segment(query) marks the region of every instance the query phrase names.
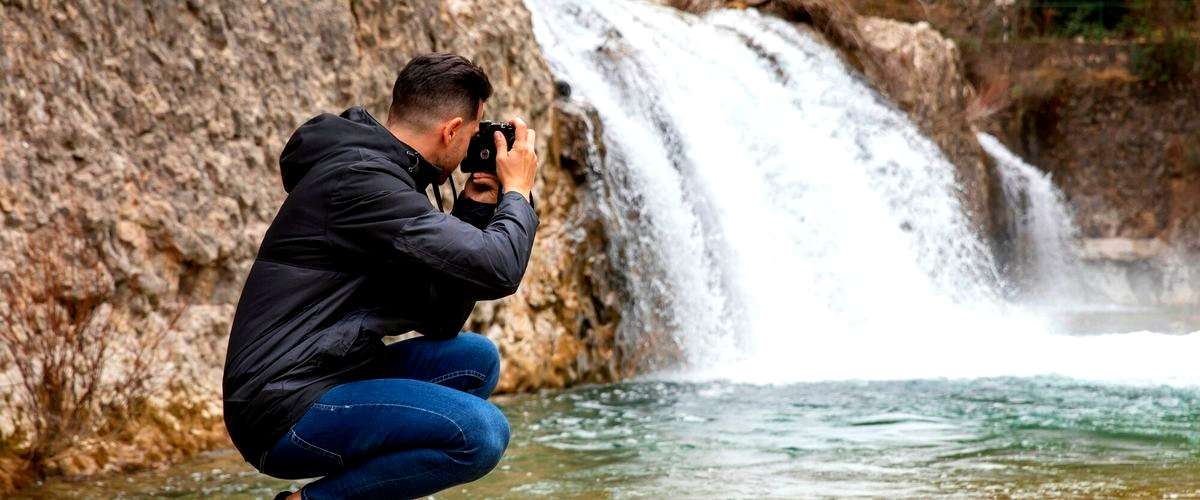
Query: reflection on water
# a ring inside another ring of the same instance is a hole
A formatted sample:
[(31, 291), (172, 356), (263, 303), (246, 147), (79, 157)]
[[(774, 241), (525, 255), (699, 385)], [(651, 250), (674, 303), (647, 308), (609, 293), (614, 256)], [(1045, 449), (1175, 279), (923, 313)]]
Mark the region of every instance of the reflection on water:
[[(963, 381), (835, 382), (772, 386), (708, 383), (631, 382), (501, 399), (501, 403), (513, 426), (513, 442), (499, 467), (483, 480), (440, 494), (438, 498), (617, 497), (681, 497), (930, 496), (971, 494), (1040, 497), (1052, 494), (1087, 495), (1200, 495), (1200, 389), (1101, 385), (1056, 378), (998, 378)], [(94, 483), (57, 482), (25, 493), (34, 498), (83, 494), (108, 497), (192, 497), (266, 498), (287, 484), (255, 473), (231, 450), (222, 449), (166, 471), (107, 478), (96, 491)]]

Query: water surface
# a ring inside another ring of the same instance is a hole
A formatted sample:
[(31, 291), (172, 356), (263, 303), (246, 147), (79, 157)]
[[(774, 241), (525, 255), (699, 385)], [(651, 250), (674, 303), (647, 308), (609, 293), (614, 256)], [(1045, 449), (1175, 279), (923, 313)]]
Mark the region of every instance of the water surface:
[[(513, 425), (513, 440), (499, 467), (483, 480), (439, 494), (438, 498), (619, 498), (872, 496), (876, 497), (1003, 496), (1039, 498), (1051, 495), (1088, 496), (1200, 496), (1200, 389), (1099, 384), (1052, 377), (945, 380), (804, 383), (779, 386), (641, 381), (501, 398), (499, 402)], [(60, 480), (24, 494), (28, 498), (89, 495), (117, 498), (166, 497), (266, 498), (290, 483), (257, 474), (231, 450), (217, 450), (167, 470), (103, 478), (97, 492), (94, 480), (81, 483)]]

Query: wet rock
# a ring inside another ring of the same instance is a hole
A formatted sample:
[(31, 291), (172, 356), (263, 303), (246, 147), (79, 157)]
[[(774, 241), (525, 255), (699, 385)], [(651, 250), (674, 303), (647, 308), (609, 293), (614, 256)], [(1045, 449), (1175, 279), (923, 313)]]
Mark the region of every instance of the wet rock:
[(1081, 251), (1081, 257), (1086, 260), (1134, 261), (1153, 259), (1162, 255), (1167, 248), (1166, 244), (1160, 240), (1152, 239), (1104, 238), (1092, 238), (1082, 240)]

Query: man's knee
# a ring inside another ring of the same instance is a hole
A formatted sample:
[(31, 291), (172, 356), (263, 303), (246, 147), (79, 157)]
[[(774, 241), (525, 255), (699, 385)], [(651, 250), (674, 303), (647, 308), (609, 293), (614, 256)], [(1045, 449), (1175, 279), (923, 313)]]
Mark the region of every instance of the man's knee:
[(459, 459), (465, 463), (472, 480), (482, 477), (496, 467), (506, 449), (510, 438), (509, 422), (497, 406), (488, 402), (482, 402), (470, 412), (470, 416), (460, 423), (464, 435), (465, 447)]
[(486, 336), (470, 332), (464, 332), (458, 335), (473, 361), (472, 365), (480, 368), (485, 378), (483, 385), (489, 394), (498, 381), (500, 369), (500, 356), (497, 346)]
[(471, 356), (477, 360), (481, 366), (495, 366), (498, 370), (499, 358), (499, 353), (496, 344), (487, 337), (483, 335), (472, 332), (461, 332), (460, 337), (471, 353)]

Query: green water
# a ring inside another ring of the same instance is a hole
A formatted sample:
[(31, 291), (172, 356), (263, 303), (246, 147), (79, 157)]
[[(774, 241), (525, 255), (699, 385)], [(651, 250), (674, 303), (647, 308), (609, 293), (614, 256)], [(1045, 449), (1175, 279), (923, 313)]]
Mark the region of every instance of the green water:
[[(498, 399), (513, 426), (513, 439), (501, 465), (483, 480), (439, 494), (437, 498), (772, 497), (853, 496), (898, 497), (968, 496), (991, 497), (1101, 496), (1200, 497), (1200, 389), (1101, 385), (1056, 378), (1002, 378), (962, 381), (847, 382), (762, 386), (716, 383), (631, 382)], [(234, 450), (217, 450), (168, 469), (76, 482), (60, 480), (23, 492), (26, 498), (81, 496), (125, 498), (166, 497), (268, 498), (289, 483), (260, 475), (241, 462)]]

